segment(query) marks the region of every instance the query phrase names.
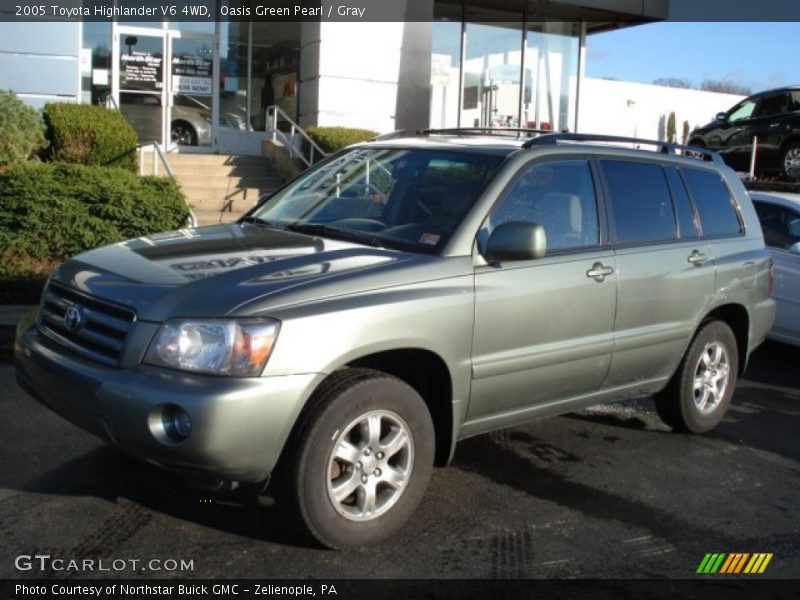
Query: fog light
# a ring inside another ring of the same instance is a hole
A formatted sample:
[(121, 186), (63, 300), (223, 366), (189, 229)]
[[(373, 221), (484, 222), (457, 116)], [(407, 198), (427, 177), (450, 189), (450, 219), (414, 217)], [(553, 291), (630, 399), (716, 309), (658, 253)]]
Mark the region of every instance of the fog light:
[(189, 414), (181, 408), (173, 405), (169, 405), (164, 408), (162, 415), (162, 422), (164, 430), (168, 438), (174, 442), (181, 442), (187, 439), (191, 435), (192, 423)]

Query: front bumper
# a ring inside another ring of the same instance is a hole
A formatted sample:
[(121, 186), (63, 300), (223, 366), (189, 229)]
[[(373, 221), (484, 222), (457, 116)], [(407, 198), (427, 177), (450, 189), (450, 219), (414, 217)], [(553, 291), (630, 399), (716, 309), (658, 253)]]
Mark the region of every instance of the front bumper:
[[(22, 387), (38, 400), (77, 425), (110, 442), (125, 452), (167, 469), (243, 482), (259, 482), (265, 480), (272, 471), (301, 409), (324, 375), (312, 374), (273, 377), (233, 378), (191, 374), (143, 365), (121, 368), (106, 367), (73, 354), (38, 332), (31, 318), (20, 323), (14, 348), (17, 380)], [(189, 438), (179, 443), (162, 442), (152, 428), (153, 415), (158, 415), (163, 405), (175, 405), (188, 412), (192, 421), (192, 431)]]

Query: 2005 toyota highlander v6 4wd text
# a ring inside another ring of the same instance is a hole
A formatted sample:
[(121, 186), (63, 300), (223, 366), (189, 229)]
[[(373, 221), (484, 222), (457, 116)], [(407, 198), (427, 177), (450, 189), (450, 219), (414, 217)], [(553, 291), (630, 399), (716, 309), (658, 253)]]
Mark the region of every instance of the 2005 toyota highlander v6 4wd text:
[(448, 463), (458, 439), (601, 402), (654, 394), (659, 415), (676, 430), (702, 433), (720, 423), (750, 352), (763, 340), (774, 319), (770, 262), (753, 205), (734, 173), (711, 151), (680, 157), (675, 146), (652, 141), (656, 152), (611, 144), (616, 138), (553, 133), (521, 141), (454, 130), (391, 135), (346, 149), (299, 176), (236, 223), (159, 234), (89, 251), (63, 263), (52, 273), (38, 309), (19, 324), (15, 348), (18, 382), (35, 397), (71, 421), (133, 455), (170, 470), (232, 482), (263, 483), (276, 471), (287, 501), (312, 535), (330, 548), (373, 543), (399, 529), (419, 504), (434, 466)]

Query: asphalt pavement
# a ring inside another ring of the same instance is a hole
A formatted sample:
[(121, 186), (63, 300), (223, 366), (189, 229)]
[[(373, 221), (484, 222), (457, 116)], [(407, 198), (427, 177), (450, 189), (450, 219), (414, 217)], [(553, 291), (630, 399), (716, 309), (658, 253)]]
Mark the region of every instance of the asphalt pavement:
[[(800, 578), (800, 435), (800, 350), (770, 342), (758, 350), (736, 392), (730, 412), (718, 429), (704, 437), (671, 433), (658, 419), (649, 400), (607, 405), (466, 440), (459, 445), (453, 465), (435, 471), (423, 505), (400, 534), (379, 546), (335, 552), (303, 544), (283, 518), (280, 504), (269, 499), (217, 498), (183, 488), (172, 476), (123, 455), (34, 402), (14, 384), (12, 364), (0, 362), (0, 577), (193, 577), (442, 578), (693, 577), (706, 552), (763, 552), (775, 554), (762, 577)], [(15, 564), (19, 555), (127, 561), (123, 569), (100, 572), (19, 570)], [(191, 561), (191, 568), (166, 569), (168, 560)]]

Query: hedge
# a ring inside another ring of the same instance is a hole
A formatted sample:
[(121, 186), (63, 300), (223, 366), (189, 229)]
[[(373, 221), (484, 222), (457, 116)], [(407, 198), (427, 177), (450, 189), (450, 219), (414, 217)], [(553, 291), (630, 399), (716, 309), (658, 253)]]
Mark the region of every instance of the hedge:
[(184, 224), (189, 212), (182, 193), (175, 182), (170, 178), (139, 177), (123, 169), (55, 163), (29, 163), (14, 165), (0, 176), (0, 301), (34, 301), (43, 280), (55, 264), (66, 258), (95, 247), (161, 231), (176, 229)]
[(379, 132), (365, 129), (338, 127), (310, 127), (306, 129), (307, 134), (327, 153), (334, 152), (349, 145), (359, 143), (373, 138), (379, 135)]
[(45, 146), (44, 128), (38, 112), (27, 106), (11, 91), (5, 92), (0, 91), (0, 173), (4, 170), (6, 166), (29, 159)]
[(101, 106), (81, 104), (51, 103), (44, 106), (43, 115), (46, 127), (46, 135), (50, 145), (43, 157), (47, 160), (86, 165), (97, 165), (119, 167), (137, 173), (137, 160), (136, 151), (138, 140), (135, 130), (120, 112), (111, 110)]

